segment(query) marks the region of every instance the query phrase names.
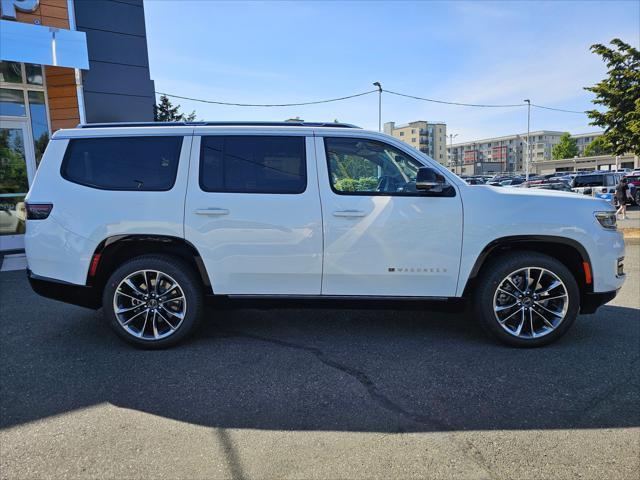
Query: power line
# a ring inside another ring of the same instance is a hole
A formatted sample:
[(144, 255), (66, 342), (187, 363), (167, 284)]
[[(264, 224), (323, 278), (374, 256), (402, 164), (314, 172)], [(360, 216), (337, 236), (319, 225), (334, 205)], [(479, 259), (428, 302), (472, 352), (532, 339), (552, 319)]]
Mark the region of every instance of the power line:
[(502, 108), (521, 107), (527, 105), (523, 103), (521, 104), (476, 104), (439, 100), (421, 97), (405, 94), (400, 93), (384, 89), (383, 91), (390, 94), (403, 97), (424, 101), (435, 103), (452, 105), (461, 106), (478, 107), (485, 108)]
[(578, 111), (562, 109), (534, 104), (532, 102), (531, 106), (534, 107), (549, 110), (568, 113), (582, 114), (586, 114), (586, 112), (584, 111)]
[[(186, 100), (204, 103), (227, 106), (250, 107), (283, 107), (302, 106), (329, 103), (346, 100), (371, 94), (382, 92), (397, 96), (423, 101), (440, 104), (480, 108), (514, 108), (527, 106), (527, 103), (513, 104), (480, 104), (449, 101), (434, 99), (401, 93), (385, 89), (377, 89), (351, 95), (329, 99), (296, 103), (270, 104), (256, 104), (216, 101), (183, 96), (158, 91), (154, 92), (159, 95)], [(581, 114), (585, 114), (585, 111), (578, 111), (545, 106), (531, 103), (531, 107), (566, 113)]]
[(245, 107), (282, 107), (301, 106), (319, 104), (328, 103), (345, 100), (378, 92), (378, 89), (374, 90), (368, 91), (347, 96), (323, 100), (314, 101), (297, 103), (275, 104), (257, 104), (237, 103), (208, 100), (187, 97), (161, 92), (155, 92), (156, 94), (163, 95), (170, 97), (199, 102), (219, 105)]

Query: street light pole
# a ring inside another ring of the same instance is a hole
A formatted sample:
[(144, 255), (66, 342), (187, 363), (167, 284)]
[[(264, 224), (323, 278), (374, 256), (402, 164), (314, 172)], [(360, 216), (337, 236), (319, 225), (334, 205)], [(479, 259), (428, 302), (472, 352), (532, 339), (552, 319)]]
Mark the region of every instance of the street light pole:
[(379, 131), (382, 132), (381, 111), (382, 90), (382, 86), (381, 86), (380, 82), (375, 82), (372, 84), (378, 88), (379, 100), (378, 119), (379, 127)]
[[(453, 135), (455, 134), (450, 133), (449, 135), (450, 141), (450, 148), (449, 152), (451, 160), (453, 160), (453, 151), (452, 147), (453, 139), (454, 138), (458, 136), (458, 134)], [(457, 164), (457, 159), (454, 163), (454, 173), (458, 173), (456, 172), (455, 172)]]
[(529, 179), (529, 172), (531, 157), (530, 131), (530, 109), (531, 105), (530, 103), (530, 99), (525, 99), (524, 102), (526, 102), (528, 107), (527, 114), (527, 154), (525, 162), (526, 166), (525, 167), (525, 180), (528, 181)]

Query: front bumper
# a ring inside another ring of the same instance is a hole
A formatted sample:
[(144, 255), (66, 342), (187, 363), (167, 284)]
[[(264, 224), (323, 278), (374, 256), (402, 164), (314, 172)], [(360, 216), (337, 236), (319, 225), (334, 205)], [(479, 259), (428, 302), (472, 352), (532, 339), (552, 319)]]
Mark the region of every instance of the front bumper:
[(96, 309), (100, 308), (101, 304), (99, 296), (94, 288), (90, 286), (78, 285), (33, 274), (31, 270), (27, 269), (27, 276), (32, 289), (38, 294), (44, 297), (88, 308)]
[(616, 297), (619, 291), (619, 289), (613, 291), (592, 293), (585, 292), (582, 296), (581, 301), (580, 314), (591, 314), (596, 312), (599, 307), (607, 303)]

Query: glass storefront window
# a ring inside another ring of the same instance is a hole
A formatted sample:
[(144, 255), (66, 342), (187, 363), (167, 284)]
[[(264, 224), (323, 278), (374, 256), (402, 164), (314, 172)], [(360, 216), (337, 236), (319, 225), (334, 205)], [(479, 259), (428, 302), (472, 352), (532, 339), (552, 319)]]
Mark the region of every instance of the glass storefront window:
[(4, 61), (0, 61), (0, 82), (13, 83), (23, 83), (22, 75), (21, 64), (17, 62)]
[(26, 107), (25, 107), (23, 91), (14, 89), (0, 88), (0, 116), (26, 116)]
[(24, 197), (28, 189), (28, 183), (24, 143), (25, 139), (24, 130), (20, 128), (0, 128), (0, 235), (9, 235), (22, 234), (25, 230)]
[(43, 85), (43, 70), (41, 65), (33, 64), (25, 64), (25, 68), (27, 83), (33, 85)]
[(28, 101), (29, 105), (36, 161), (36, 166), (38, 166), (43, 154), (49, 140), (49, 131), (45, 101), (45, 97), (44, 92), (38, 91), (28, 91)]

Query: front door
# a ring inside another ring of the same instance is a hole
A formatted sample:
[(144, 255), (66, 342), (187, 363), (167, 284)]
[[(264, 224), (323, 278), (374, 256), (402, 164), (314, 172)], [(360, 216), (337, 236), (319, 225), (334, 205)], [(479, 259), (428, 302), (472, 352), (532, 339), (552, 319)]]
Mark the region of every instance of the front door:
[(401, 150), (385, 143), (373, 139), (337, 136), (316, 138), (320, 192), (323, 210), (324, 255), (322, 295), (355, 296), (448, 297), (456, 294), (462, 239), (462, 205), (459, 193), (451, 185), (448, 196), (429, 196), (416, 190), (415, 181), (418, 169), (424, 164)]
[(24, 199), (27, 193), (35, 172), (35, 156), (26, 121), (1, 119), (0, 124), (0, 251), (24, 248), (25, 215)]
[(197, 128), (192, 147), (189, 180), (185, 209), (185, 238), (194, 245), (202, 257), (215, 294), (246, 295), (319, 295), (321, 286), (322, 252), (321, 213), (313, 138), (292, 132), (290, 136), (207, 134), (207, 127)]

